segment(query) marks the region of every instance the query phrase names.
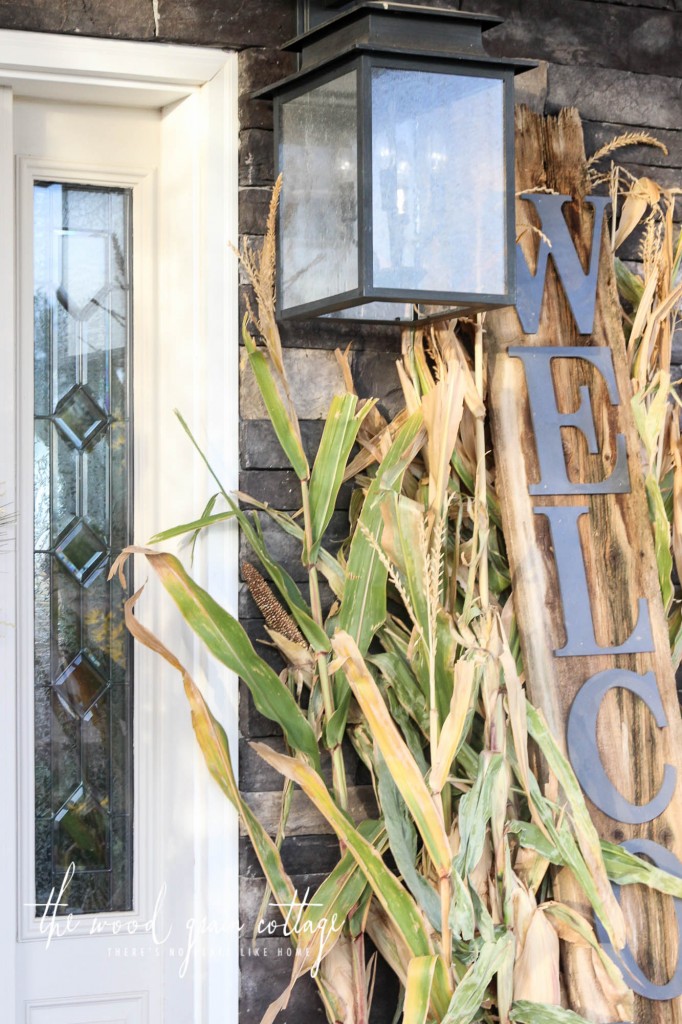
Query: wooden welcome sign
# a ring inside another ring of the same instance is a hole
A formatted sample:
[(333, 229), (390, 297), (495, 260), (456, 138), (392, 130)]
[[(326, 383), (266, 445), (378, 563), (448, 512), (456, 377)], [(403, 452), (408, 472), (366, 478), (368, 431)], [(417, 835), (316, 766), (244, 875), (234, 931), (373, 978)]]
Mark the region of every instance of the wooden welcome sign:
[[(586, 171), (582, 130), (576, 110), (545, 119), (519, 107), (517, 114), (516, 188), (536, 190), (517, 200), (517, 232), (527, 223), (541, 229), (551, 248), (537, 231), (526, 230), (519, 246), (518, 306), (488, 315), (489, 391), (497, 476), (530, 700), (542, 709), (556, 738), (562, 743), (585, 793), (598, 834), (682, 876), (682, 729), (640, 461), (640, 445), (630, 408), (631, 390), (611, 253), (602, 227), (607, 199), (584, 196)], [(682, 1024), (682, 903), (636, 884), (618, 890), (628, 930), (628, 945), (621, 954), (628, 984), (634, 992), (634, 1020), (640, 1024)], [(562, 952), (570, 1006), (593, 1021), (613, 1022), (622, 1016), (597, 985), (590, 948), (566, 944)], [(566, 870), (555, 877), (560, 899), (590, 913), (581, 889)], [(604, 932), (597, 925), (600, 939), (609, 952)]]

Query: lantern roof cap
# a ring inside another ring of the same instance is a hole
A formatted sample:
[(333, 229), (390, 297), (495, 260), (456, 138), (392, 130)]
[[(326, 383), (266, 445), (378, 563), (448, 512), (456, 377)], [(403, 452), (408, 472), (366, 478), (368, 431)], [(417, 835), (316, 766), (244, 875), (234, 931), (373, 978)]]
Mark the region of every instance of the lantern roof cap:
[(283, 50), (301, 51), (312, 42), (337, 31), (340, 24), (346, 24), (361, 19), (367, 12), (374, 12), (385, 19), (398, 17), (402, 19), (409, 18), (414, 25), (414, 19), (435, 24), (440, 23), (441, 29), (449, 24), (452, 29), (457, 25), (478, 25), (482, 33), (503, 23), (504, 19), (494, 15), (479, 14), (463, 11), (457, 11), (417, 4), (376, 0), (359, 0), (351, 5), (347, 5), (338, 13), (333, 15), (327, 20), (296, 36), (282, 46)]
[(363, 53), (431, 60), (455, 60), (508, 69), (518, 73), (537, 67), (537, 63), (531, 60), (498, 58), (488, 55), (484, 49), (482, 33), (502, 23), (504, 19), (494, 16), (379, 0), (363, 0), (284, 44), (280, 49), (300, 53), (300, 67), (297, 72), (253, 94), (255, 98), (271, 98), (289, 85), (350, 56)]

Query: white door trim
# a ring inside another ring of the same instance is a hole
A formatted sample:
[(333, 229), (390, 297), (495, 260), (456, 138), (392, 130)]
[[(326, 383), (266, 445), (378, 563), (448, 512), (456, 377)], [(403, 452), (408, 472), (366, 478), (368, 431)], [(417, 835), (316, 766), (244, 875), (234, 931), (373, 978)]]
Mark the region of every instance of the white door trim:
[[(185, 205), (181, 232), (171, 211), (163, 209), (164, 197), (173, 191), (160, 168), (159, 237), (172, 245), (191, 232), (199, 258), (188, 287), (194, 296), (186, 320), (193, 361), (193, 408), (182, 408), (228, 489), (238, 487), (238, 400), (237, 269), (226, 243), (237, 239), (237, 163), (238, 135), (236, 54), (196, 48), (5, 31), (0, 31), (0, 140), (12, 140), (12, 96), (162, 109), (162, 135), (169, 145), (181, 133), (188, 149), (186, 162), (193, 175), (191, 202)], [(211, 959), (210, 935), (198, 936), (192, 1024), (211, 1024), (238, 1017), (238, 934), (236, 928), (238, 893), (238, 832), (235, 817), (214, 785), (203, 786), (205, 768), (196, 754), (194, 765), (177, 765), (178, 785), (188, 785), (195, 798), (191, 827), (197, 836), (210, 829), (210, 842), (195, 844), (193, 887), (198, 896), (195, 908), (205, 918), (235, 919), (235, 927), (220, 937), (220, 962)], [(6, 440), (13, 438), (18, 420), (17, 353), (9, 340), (16, 336), (17, 278), (12, 256), (15, 212), (11, 146), (0, 145), (0, 335), (0, 437), (0, 502), (11, 512), (19, 507), (17, 450)], [(0, 547), (0, 711), (5, 721), (16, 721), (17, 640), (17, 592), (12, 584), (16, 571), (15, 538)], [(226, 528), (207, 538), (195, 566), (195, 576), (235, 615), (238, 601), (238, 557), (236, 529)], [(190, 655), (215, 711), (226, 727), (232, 750), (237, 751), (237, 682), (208, 661), (190, 640)], [(6, 913), (0, 916), (0, 988), (6, 1008), (15, 1005), (14, 941), (31, 937), (33, 926)], [(0, 745), (0, 819), (7, 828), (20, 819), (17, 791), (17, 752), (12, 744)], [(1, 844), (0, 873), (10, 895), (25, 878), (13, 843)], [(205, 469), (187, 450), (185, 485), (192, 505), (208, 489)], [(173, 317), (173, 309), (164, 311), (162, 298), (157, 311), (158, 341), (163, 340), (164, 318)], [(173, 524), (173, 512), (156, 509), (159, 527)], [(187, 442), (178, 427), (174, 442), (182, 455)], [(156, 683), (173, 686), (180, 695), (179, 680), (171, 676)], [(171, 991), (163, 1020), (173, 1022)], [(188, 717), (180, 696), (174, 718)], [(26, 180), (38, 165), (23, 164)], [(147, 906), (137, 903), (142, 918)]]
[(84, 87), (90, 90), (89, 101), (119, 105), (161, 107), (187, 96), (214, 78), (235, 56), (224, 51), (190, 46), (117, 40), (6, 30), (0, 30), (0, 84), (12, 87), (17, 95), (63, 100), (82, 101)]

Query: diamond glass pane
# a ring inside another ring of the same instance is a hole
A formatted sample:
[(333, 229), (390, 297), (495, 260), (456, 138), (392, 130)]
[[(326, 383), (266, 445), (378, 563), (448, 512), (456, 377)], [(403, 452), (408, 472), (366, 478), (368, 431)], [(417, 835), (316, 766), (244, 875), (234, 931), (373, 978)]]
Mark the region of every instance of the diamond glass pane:
[(54, 421), (63, 434), (77, 449), (83, 449), (103, 428), (108, 420), (106, 414), (92, 398), (85, 387), (78, 385), (61, 400), (55, 411)]
[(93, 716), (92, 707), (108, 686), (108, 682), (101, 675), (85, 655), (79, 654), (64, 672), (59, 676), (54, 685), (59, 698), (68, 712), (88, 722)]
[(79, 582), (85, 582), (97, 567), (101, 565), (107, 554), (107, 546), (88, 526), (82, 519), (71, 524), (56, 546), (55, 553), (60, 562), (66, 567)]
[(37, 917), (53, 887), (58, 891), (72, 864), (74, 873), (59, 914), (120, 912), (132, 909), (133, 859), (132, 645), (122, 622), (122, 595), (117, 583), (108, 585), (105, 572), (120, 549), (131, 542), (132, 469), (131, 366), (132, 342), (131, 193), (127, 190), (43, 182), (34, 187), (35, 467), (34, 471), (35, 577), (35, 843)]

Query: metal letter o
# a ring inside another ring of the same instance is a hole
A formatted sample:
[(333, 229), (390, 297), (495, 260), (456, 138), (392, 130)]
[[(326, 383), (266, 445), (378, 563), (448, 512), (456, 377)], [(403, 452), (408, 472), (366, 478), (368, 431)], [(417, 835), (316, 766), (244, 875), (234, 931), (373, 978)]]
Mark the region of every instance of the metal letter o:
[[(678, 958), (674, 973), (670, 980), (662, 985), (657, 985), (644, 975), (628, 946), (616, 954), (599, 919), (595, 917), (595, 929), (599, 940), (604, 950), (619, 968), (624, 964), (627, 970), (622, 972), (626, 983), (634, 992), (647, 999), (658, 1001), (670, 1000), (682, 995), (682, 899), (674, 898), (678, 935)], [(655, 841), (644, 839), (632, 839), (620, 845), (629, 852), (646, 856), (658, 867), (677, 877), (682, 879), (682, 864), (673, 853)], [(620, 893), (620, 886), (612, 882), (613, 893), (618, 900)]]

